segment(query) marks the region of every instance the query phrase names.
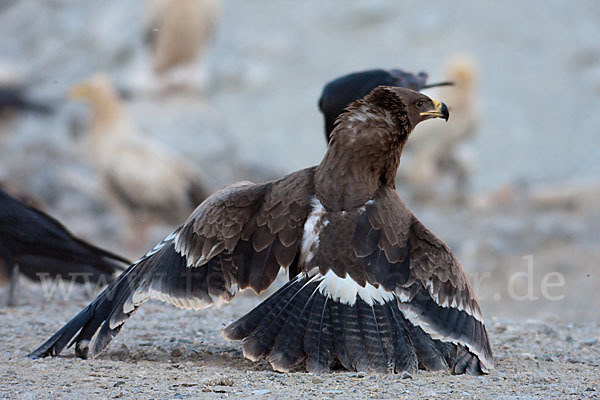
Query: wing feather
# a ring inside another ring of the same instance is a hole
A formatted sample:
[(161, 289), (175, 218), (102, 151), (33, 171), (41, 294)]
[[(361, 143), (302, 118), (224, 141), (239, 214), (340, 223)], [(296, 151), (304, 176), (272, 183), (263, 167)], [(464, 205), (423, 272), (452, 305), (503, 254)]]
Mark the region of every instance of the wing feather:
[(357, 269), (364, 269), (369, 283), (375, 286), (381, 285), (384, 290), (395, 293), (400, 310), (412, 324), (421, 328), (434, 339), (464, 346), (479, 358), (484, 373), (493, 367), (492, 354), (481, 313), (470, 284), (460, 264), (448, 246), (427, 229), (410, 211), (403, 203), (395, 191), (383, 188), (376, 198), (366, 204), (364, 212), (355, 219), (356, 226), (353, 238), (354, 255), (364, 262), (355, 262), (351, 275), (359, 276)]
[(307, 169), (292, 174), (277, 181), (257, 185), (245, 182), (226, 187), (204, 201), (184, 224), (131, 266), (90, 305), (31, 355), (37, 357), (60, 353), (69, 341), (75, 342), (78, 356), (87, 358), (92, 338), (96, 335), (90, 352), (95, 355), (103, 350), (126, 322), (147, 299), (156, 298), (182, 308), (203, 308), (222, 301), (230, 301), (239, 289), (250, 288), (259, 293), (271, 286), (281, 267), (290, 267), (296, 261), (304, 223), (309, 211), (313, 187), (313, 169)]

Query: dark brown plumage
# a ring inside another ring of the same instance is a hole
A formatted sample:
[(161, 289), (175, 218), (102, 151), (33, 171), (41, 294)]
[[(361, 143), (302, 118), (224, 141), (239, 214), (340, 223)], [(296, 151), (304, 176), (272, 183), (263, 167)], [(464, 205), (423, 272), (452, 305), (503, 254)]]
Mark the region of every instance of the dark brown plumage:
[(356, 72), (344, 75), (329, 82), (325, 85), (318, 103), (320, 111), (323, 113), (325, 125), (325, 133), (327, 142), (329, 142), (331, 133), (335, 126), (335, 122), (339, 115), (343, 113), (349, 104), (365, 96), (378, 86), (388, 86), (403, 87), (418, 91), (429, 88), (452, 85), (452, 82), (439, 82), (431, 84), (427, 84), (428, 74), (424, 72), (420, 72), (416, 74), (399, 69), (374, 69)]
[(112, 281), (114, 273), (124, 269), (122, 264), (129, 264), (128, 260), (92, 245), (74, 236), (58, 221), (41, 211), (19, 201), (0, 189), (0, 278), (11, 281), (8, 304), (14, 303), (14, 293), (18, 272), (32, 280), (39, 281), (43, 278), (52, 279), (59, 277), (66, 279), (75, 279), (77, 283)]
[(203, 202), (182, 226), (129, 268), (120, 278), (30, 356), (37, 357), (59, 354), (70, 342), (75, 343), (77, 355), (84, 357), (100, 353), (141, 304), (149, 298), (157, 298), (181, 307), (199, 309), (220, 301), (229, 301), (238, 290), (248, 288), (260, 293), (272, 284), (280, 268), (288, 268), (290, 281), (248, 314), (224, 329), (225, 338), (243, 341), (244, 355), (252, 360), (266, 357), (277, 370), (285, 371), (304, 364), (309, 371), (325, 371), (337, 365), (350, 370), (370, 370), (388, 372), (447, 369), (454, 373), (486, 373), (493, 365), (491, 351), (480, 312), (467, 278), (449, 248), (422, 225), (404, 204), (395, 190), (395, 176), (403, 146), (413, 128), (421, 121), (436, 117), (449, 118), (446, 106), (417, 92), (402, 88), (378, 87), (363, 99), (353, 103), (339, 119), (325, 157), (319, 165), (264, 184), (241, 183), (222, 189)]
[(25, 89), (23, 86), (15, 85), (0, 85), (0, 115), (5, 112), (16, 111), (26, 111), (45, 115), (51, 113), (53, 110), (50, 104), (41, 101), (28, 98), (25, 93)]

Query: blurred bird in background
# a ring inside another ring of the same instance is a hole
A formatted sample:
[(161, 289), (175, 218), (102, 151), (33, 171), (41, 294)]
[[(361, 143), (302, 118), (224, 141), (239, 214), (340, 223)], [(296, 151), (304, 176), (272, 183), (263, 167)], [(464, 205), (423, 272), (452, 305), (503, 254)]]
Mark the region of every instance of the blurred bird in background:
[(127, 259), (97, 247), (72, 235), (60, 222), (36, 208), (21, 202), (0, 188), (0, 283), (10, 283), (7, 305), (14, 305), (16, 301), (15, 290), (19, 275), (22, 274), (31, 280), (43, 282), (44, 279), (73, 279), (77, 283), (110, 283), (116, 271), (121, 271), (130, 263)]
[(148, 20), (146, 37), (151, 47), (153, 62), (153, 70), (162, 86), (184, 88), (197, 88), (203, 85), (201, 74), (202, 70), (198, 68), (197, 61), (205, 52), (211, 39), (220, 16), (220, 0), (149, 0), (148, 5)]
[(68, 92), (71, 98), (90, 102), (92, 112), (89, 133), (85, 139), (87, 153), (100, 177), (110, 203), (127, 216), (132, 227), (142, 228), (156, 222), (178, 223), (194, 209), (211, 192), (206, 186), (199, 170), (186, 161), (183, 157), (179, 157), (163, 145), (142, 134), (133, 124), (125, 108), (106, 75), (98, 74), (75, 86)]
[(429, 200), (440, 195), (444, 198), (450, 198), (454, 201), (463, 201), (467, 190), (468, 179), (472, 164), (472, 157), (464, 143), (475, 135), (481, 114), (479, 100), (477, 94), (477, 66), (475, 61), (467, 56), (455, 56), (445, 63), (445, 79), (452, 82), (453, 86), (437, 87), (430, 92), (432, 96), (444, 99), (451, 111), (452, 117), (447, 124), (441, 125), (434, 123), (417, 127), (413, 136), (414, 141), (407, 143), (406, 156), (399, 174), (400, 181), (408, 183), (412, 189), (415, 196), (421, 200)]
[(7, 65), (0, 64), (0, 121), (6, 119), (10, 119), (10, 116), (16, 112), (23, 111), (31, 112), (44, 115), (52, 113), (53, 109), (49, 103), (35, 98), (29, 93), (26, 85), (19, 79), (18, 74)]

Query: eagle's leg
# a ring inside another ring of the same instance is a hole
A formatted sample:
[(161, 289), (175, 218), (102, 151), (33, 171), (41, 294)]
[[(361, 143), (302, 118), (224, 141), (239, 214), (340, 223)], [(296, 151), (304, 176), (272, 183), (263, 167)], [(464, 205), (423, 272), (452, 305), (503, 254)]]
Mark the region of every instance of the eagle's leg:
[(7, 307), (11, 307), (16, 305), (15, 296), (15, 289), (18, 283), (19, 273), (19, 264), (15, 263), (12, 270), (11, 278), (8, 293), (8, 297), (6, 303)]

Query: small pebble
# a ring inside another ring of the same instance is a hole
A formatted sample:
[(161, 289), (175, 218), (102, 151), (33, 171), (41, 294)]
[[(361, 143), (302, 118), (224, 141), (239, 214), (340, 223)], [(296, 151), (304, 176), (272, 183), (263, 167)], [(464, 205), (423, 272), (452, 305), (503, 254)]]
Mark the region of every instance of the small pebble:
[(171, 357), (177, 358), (182, 356), (183, 355), (183, 351), (177, 347), (170, 352)]
[(525, 352), (521, 354), (523, 357), (531, 360), (535, 360), (535, 356), (534, 355), (530, 353)]
[(215, 385), (224, 386), (233, 386), (234, 382), (232, 378), (228, 377), (224, 377), (220, 379), (215, 381), (214, 383)]

